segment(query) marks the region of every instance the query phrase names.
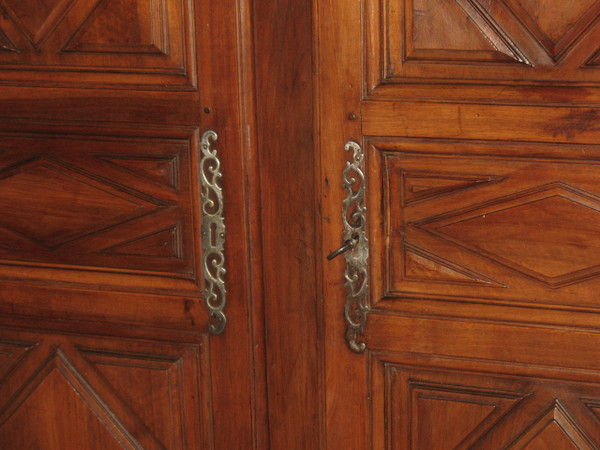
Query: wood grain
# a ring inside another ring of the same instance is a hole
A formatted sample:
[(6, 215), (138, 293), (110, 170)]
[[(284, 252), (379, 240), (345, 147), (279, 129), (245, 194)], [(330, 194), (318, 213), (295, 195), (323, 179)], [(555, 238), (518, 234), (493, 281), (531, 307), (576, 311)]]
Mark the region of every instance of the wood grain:
[(321, 431), (320, 408), (319, 348), (317, 339), (319, 314), (316, 294), (315, 253), (315, 189), (313, 178), (315, 164), (313, 118), (311, 10), (307, 1), (255, 1), (254, 10), (256, 49), (258, 133), (260, 176), (262, 239), (262, 251), (264, 266), (265, 305), (264, 316), (266, 343), (267, 385), (269, 416), (269, 441), (271, 448), (319, 448)]
[[(416, 0), (365, 1), (362, 8), (344, 1), (318, 1), (316, 28), (319, 60), (318, 123), (321, 163), (322, 257), (340, 245), (343, 171), (346, 160), (341, 143), (351, 138), (363, 146), (365, 161), (370, 296), (363, 356), (348, 353), (343, 343), (344, 321), (342, 316), (344, 293), (343, 262), (322, 265), (325, 329), (327, 444), (350, 448), (597, 448), (600, 444), (596, 399), (599, 394), (596, 342), (600, 324), (595, 284), (596, 200), (596, 172), (598, 155), (596, 117), (600, 100), (596, 65), (599, 4), (589, 0), (573, 5), (550, 0), (512, 1), (446, 0), (439, 2)], [(348, 117), (361, 117), (361, 129), (354, 128)]]
[(505, 140), (539, 142), (583, 143), (592, 144), (597, 143), (598, 128), (596, 124), (596, 118), (600, 112), (596, 107), (581, 108), (565, 107), (517, 106), (482, 104), (376, 101), (366, 101), (363, 105), (363, 133), (368, 136), (390, 136), (456, 139)]
[(321, 234), (318, 258), (319, 267), (323, 275), (320, 292), (324, 319), (322, 340), (325, 378), (325, 413), (326, 435), (323, 444), (325, 448), (368, 448), (369, 431), (368, 400), (366, 393), (357, 387), (366, 385), (368, 376), (364, 358), (351, 352), (345, 343), (345, 323), (343, 315), (345, 299), (343, 283), (344, 271), (342, 257), (326, 262), (326, 255), (343, 245), (342, 203), (345, 193), (341, 188), (343, 170), (349, 157), (343, 146), (350, 140), (362, 144), (360, 99), (362, 94), (362, 78), (360, 69), (361, 47), (359, 37), (362, 11), (359, 3), (331, 1), (327, 0), (316, 3), (315, 18), (318, 66), (316, 79), (318, 100), (317, 122), (319, 165), (319, 200), (321, 207), (319, 230)]
[[(132, 448), (258, 448), (256, 436), (266, 433), (266, 420), (254, 414), (257, 401), (255, 357), (260, 358), (261, 336), (251, 331), (256, 310), (251, 298), (250, 232), (257, 234), (255, 223), (250, 219), (247, 144), (255, 91), (242, 88), (253, 42), (241, 38), (252, 34), (247, 2), (168, 0), (5, 1), (0, 2), (0, 82), (2, 142), (0, 152), (2, 231), (0, 322), (3, 333), (0, 357), (0, 430), (3, 446), (51, 448), (121, 447)], [(201, 187), (197, 171), (199, 135), (211, 128), (219, 134), (217, 146), (222, 163), (227, 231), (226, 250), (228, 290), (232, 300), (227, 306), (228, 325), (223, 337), (207, 336), (209, 318), (202, 291), (199, 198)]]

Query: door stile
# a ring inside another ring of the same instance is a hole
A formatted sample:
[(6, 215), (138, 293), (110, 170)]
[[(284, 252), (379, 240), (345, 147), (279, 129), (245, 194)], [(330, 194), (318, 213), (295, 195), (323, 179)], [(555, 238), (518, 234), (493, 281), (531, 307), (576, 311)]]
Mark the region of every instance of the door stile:
[[(341, 178), (347, 159), (347, 154), (344, 150), (345, 143), (351, 140), (363, 145), (361, 132), (360, 101), (363, 92), (362, 67), (363, 62), (362, 35), (363, 2), (340, 2), (333, 0), (317, 1), (314, 23), (318, 38), (317, 49), (317, 74), (318, 129), (321, 173), (319, 178), (321, 206), (321, 224), (322, 248), (319, 258), (322, 262), (330, 252), (342, 244), (342, 204), (345, 194), (341, 187)], [(326, 448), (368, 449), (368, 424), (364, 419), (368, 414), (368, 400), (360, 386), (367, 385), (367, 368), (368, 354), (356, 354), (349, 349), (345, 340), (346, 324), (343, 313), (346, 294), (343, 285), (344, 262), (341, 258), (322, 263), (325, 276), (322, 293), (324, 316), (325, 386)], [(338, 279), (337, 283), (329, 282)]]

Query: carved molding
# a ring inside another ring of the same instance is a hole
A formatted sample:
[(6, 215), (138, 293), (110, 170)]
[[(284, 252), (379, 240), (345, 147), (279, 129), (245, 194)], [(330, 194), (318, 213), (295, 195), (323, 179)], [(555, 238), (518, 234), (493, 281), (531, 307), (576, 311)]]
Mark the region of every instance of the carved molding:
[(195, 146), (189, 133), (170, 136), (169, 140), (138, 136), (123, 136), (106, 139), (101, 135), (80, 137), (68, 140), (59, 132), (55, 132), (53, 141), (28, 135), (18, 136), (3, 134), (2, 139), (12, 149), (3, 151), (0, 167), (0, 206), (4, 206), (0, 226), (0, 257), (4, 262), (4, 267), (25, 264), (29, 266), (58, 268), (68, 266), (72, 270), (108, 271), (117, 274), (143, 271), (157, 276), (187, 278), (189, 289), (198, 290), (194, 254), (200, 250), (194, 247), (194, 221), (199, 212), (192, 207), (195, 193), (191, 183), (190, 153)]
[(59, 82), (74, 86), (89, 83), (128, 86), (143, 85), (159, 89), (194, 90), (194, 74), (190, 71), (195, 57), (190, 44), (193, 34), (193, 27), (190, 20), (192, 11), (184, 0), (133, 0), (125, 2), (114, 0), (94, 0), (87, 2), (71, 0), (57, 0), (42, 2), (27, 0), (0, 0), (0, 52), (3, 56), (0, 62), (0, 79), (13, 79), (17, 70), (19, 82), (29, 80)]
[[(521, 81), (528, 80), (559, 82), (599, 82), (598, 73), (594, 70), (580, 70), (597, 68), (598, 37), (600, 33), (600, 3), (595, 0), (555, 3), (545, 0), (500, 0), (492, 2), (481, 0), (451, 0), (440, 2), (433, 0), (387, 0), (381, 10), (382, 24), (372, 23), (373, 27), (383, 26), (381, 41), (376, 36), (370, 43), (374, 52), (381, 52), (369, 66), (375, 71), (375, 66), (388, 82), (397, 82), (399, 78), (422, 79), (459, 79), (470, 84), (477, 80), (485, 79)], [(367, 0), (373, 9), (379, 9), (374, 0)]]
[[(373, 407), (376, 413), (386, 412), (391, 419), (374, 429), (375, 438), (381, 443), (388, 442), (387, 448), (439, 448), (433, 444), (445, 443), (444, 448), (546, 448), (550, 444), (549, 448), (598, 448), (598, 428), (594, 410), (588, 411), (599, 403), (597, 399), (587, 395), (597, 396), (600, 387), (596, 384), (541, 378), (534, 379), (513, 374), (500, 376), (481, 367), (479, 373), (436, 366), (428, 369), (400, 360), (388, 353), (383, 361), (374, 357), (377, 369), (373, 373), (373, 386), (381, 385), (385, 388), (373, 395)], [(448, 421), (448, 417), (461, 419)], [(455, 363), (464, 364), (462, 360)]]
[[(491, 200), (483, 204), (474, 206), (464, 211), (449, 212), (441, 217), (424, 219), (422, 228), (437, 236), (473, 251), (536, 280), (554, 289), (585, 281), (600, 274), (600, 260), (595, 258), (594, 237), (597, 230), (599, 197), (591, 193), (562, 182), (553, 182), (521, 192)], [(564, 255), (560, 263), (550, 268), (540, 249), (542, 244), (529, 242), (523, 237), (536, 232), (554, 233), (546, 245), (556, 254)], [(498, 236), (501, 221), (519, 223), (519, 227), (503, 236), (502, 245), (497, 249), (490, 250), (485, 238), (475, 236), (476, 232), (486, 233), (490, 236)], [(563, 231), (577, 229), (579, 220), (591, 225), (580, 231), (581, 248), (578, 255), (571, 255), (568, 238), (571, 232)], [(512, 252), (511, 247), (517, 240), (532, 257), (529, 261), (522, 262), (520, 256)], [(553, 211), (552, 216), (544, 215), (544, 211)], [(587, 256), (582, 262), (579, 253)]]

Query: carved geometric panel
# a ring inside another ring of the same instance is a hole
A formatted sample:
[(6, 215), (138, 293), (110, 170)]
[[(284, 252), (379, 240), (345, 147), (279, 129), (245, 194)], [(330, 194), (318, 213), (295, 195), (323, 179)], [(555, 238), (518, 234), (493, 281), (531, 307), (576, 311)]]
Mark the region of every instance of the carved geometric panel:
[[(387, 0), (382, 11), (383, 21), (381, 38), (386, 45), (380, 45), (379, 38), (370, 41), (375, 51), (381, 52), (372, 65), (373, 74), (377, 70), (374, 66), (383, 63), (382, 72), (387, 82), (399, 82), (398, 78), (421, 79), (451, 79), (475, 84), (483, 79), (504, 80), (533, 80), (559, 82), (600, 82), (600, 75), (596, 71), (582, 70), (582, 67), (596, 67), (590, 60), (600, 49), (597, 43), (600, 35), (600, 2), (593, 0), (570, 2), (550, 0), (443, 0)], [(375, 10), (381, 7), (373, 0), (369, 0)], [(378, 22), (371, 25), (379, 28)]]
[(39, 44), (58, 23), (63, 19), (65, 14), (75, 2), (75, 0), (55, 0), (39, 2), (35, 2), (19, 0), (4, 0), (2, 6), (11, 18), (19, 27), (27, 37), (35, 48), (38, 48)]
[(406, 61), (415, 60), (439, 60), (447, 59), (450, 55), (457, 60), (480, 61), (519, 61), (519, 57), (513, 49), (503, 41), (501, 34), (483, 21), (471, 16), (474, 12), (473, 7), (458, 1), (416, 0), (406, 0), (404, 27), (406, 40), (404, 57)]
[(34, 344), (10, 342), (0, 342), (0, 381), (17, 365), (22, 362), (28, 352), (35, 346)]
[(442, 194), (479, 186), (485, 183), (494, 183), (502, 181), (500, 177), (486, 176), (474, 176), (435, 174), (429, 173), (403, 173), (403, 204), (407, 204), (432, 197), (436, 197)]
[[(125, 448), (129, 449), (150, 448), (157, 449), (210, 448), (210, 395), (208, 382), (208, 359), (201, 355), (205, 340), (198, 334), (199, 344), (166, 343), (150, 340), (122, 339), (18, 331), (21, 338), (26, 335), (38, 342), (37, 351), (8, 375), (0, 379), (0, 447), (14, 449), (74, 449)], [(16, 331), (4, 329), (0, 330), (3, 340)]]
[[(462, 374), (430, 371), (390, 364), (385, 370), (388, 380), (385, 384), (386, 393), (384, 398), (389, 399), (382, 405), (374, 405), (374, 407), (388, 409), (390, 417), (386, 431), (390, 441), (387, 448), (420, 449), (441, 449), (469, 448), (502, 422), (505, 417), (519, 408), (529, 394), (522, 390), (523, 386), (516, 383), (510, 387), (505, 383), (494, 385), (477, 377), (466, 376)], [(375, 433), (384, 431), (376, 428)]]
[(164, 208), (166, 204), (148, 200), (113, 188), (108, 183), (95, 181), (91, 176), (80, 175), (81, 168), (71, 169), (65, 161), (55, 160), (43, 156), (32, 161), (28, 161), (0, 172), (0, 209), (2, 213), (0, 224), (3, 228), (19, 233), (28, 239), (50, 249), (105, 228), (154, 212), (159, 208)]
[[(419, 226), (437, 235), (443, 236), (483, 254), (494, 260), (523, 272), (551, 287), (557, 287), (580, 279), (583, 271), (588, 276), (594, 276), (600, 273), (600, 256), (592, 244), (600, 234), (600, 199), (571, 186), (560, 183), (554, 183), (490, 202), (483, 208), (478, 207), (474, 213), (462, 212), (456, 216), (447, 216)], [(559, 260), (556, 255), (561, 255)]]
[(597, 419), (600, 427), (600, 402), (596, 400), (583, 399), (583, 401), (586, 406), (594, 415)]
[(121, 424), (108, 412), (103, 404), (96, 401), (93, 391), (79, 381), (83, 378), (76, 368), (72, 366), (64, 353), (59, 350), (54, 357), (48, 361), (46, 365), (38, 370), (38, 375), (23, 386), (17, 398), (8, 404), (0, 416), (0, 442), (10, 443), (11, 448), (41, 448), (56, 449), (75, 448), (97, 448), (118, 449), (135, 447), (139, 443), (123, 432)]
[[(378, 144), (371, 159), (385, 180), (381, 185), (376, 178), (368, 185), (370, 211), (380, 211), (386, 219), (382, 222), (375, 217), (370, 224), (374, 254), (383, 256), (373, 259), (372, 300), (374, 304), (397, 298), (432, 295), (469, 301), (499, 300), (570, 306), (600, 307), (596, 297), (585, 294), (591, 289), (600, 289), (600, 172), (597, 165), (568, 160), (529, 160), (516, 157), (470, 156), (467, 152), (493, 152), (486, 144), (455, 144), (457, 153), (450, 159), (433, 153), (444, 150), (444, 143), (414, 143)], [(392, 308), (401, 305), (390, 301), (386, 305)]]
[[(72, 51), (118, 53), (149, 53), (168, 54), (169, 48), (169, 31), (166, 19), (167, 6), (165, 0), (101, 0), (92, 13), (82, 25), (63, 50)], [(135, 27), (130, 25), (136, 23)]]
[(171, 258), (181, 258), (182, 251), (181, 246), (181, 242), (179, 226), (176, 225), (168, 229), (132, 240), (104, 250), (103, 253), (138, 256), (162, 257)]
[(0, 52), (14, 52), (18, 54), (19, 50), (12, 41), (8, 38), (4, 32), (0, 29)]
[[(414, 382), (410, 387), (412, 408), (410, 412), (412, 425), (412, 448), (419, 449), (437, 448), (441, 450), (446, 449), (450, 450), (459, 447), (461, 443), (471, 435), (476, 434), (486, 420), (493, 420), (492, 414), (498, 415), (498, 411), (505, 412), (517, 402), (516, 398), (507, 399), (500, 397), (494, 397), (493, 393), (477, 392), (459, 387), (420, 385)], [(457, 417), (463, 418), (458, 422), (451, 419)]]
[(115, 164), (121, 167), (129, 170), (136, 174), (144, 176), (173, 188), (178, 188), (178, 161), (177, 156), (165, 158), (149, 158), (147, 157), (127, 158), (115, 156), (102, 156), (101, 159)]
[[(73, 426), (88, 438), (87, 442), (78, 441), (79, 448), (93, 448), (97, 446), (104, 449), (122, 449), (123, 447), (102, 422), (78, 395), (73, 388), (58, 370), (54, 370), (46, 377), (20, 407), (0, 428), (0, 442), (9, 443), (9, 448), (52, 449), (60, 449), (71, 448), (72, 442)], [(67, 407), (56, 409), (55, 404), (67, 404)]]
[(6, 264), (22, 263), (91, 268), (101, 270), (105, 268), (154, 272), (191, 278), (195, 276), (194, 262), (196, 253), (193, 236), (194, 224), (197, 216), (190, 177), (194, 137), (186, 133), (166, 140), (147, 137), (102, 138), (94, 137), (69, 138), (57, 136), (51, 140), (33, 136), (23, 137), (3, 136), (3, 144), (7, 149), (0, 158), (0, 258)]
[(581, 394), (587, 392), (600, 393), (600, 386), (571, 383), (555, 380), (513, 376), (498, 376), (492, 373), (479, 373), (453, 369), (429, 368), (378, 361), (374, 367), (373, 382), (381, 385), (374, 386), (373, 390), (382, 394), (375, 396), (373, 406), (378, 417), (387, 416), (389, 420), (374, 423), (375, 440), (382, 445), (386, 441), (386, 448), (419, 450), (426, 449), (500, 448), (539, 449), (589, 449), (598, 448), (600, 429), (582, 407)]
[(450, 283), (471, 283), (489, 285), (503, 286), (499, 283), (485, 276), (468, 269), (444, 260), (431, 253), (409, 244), (404, 247), (404, 279), (411, 280), (421, 280), (431, 282), (436, 281)]
[[(528, 29), (538, 40), (557, 62), (567, 49), (574, 44), (580, 33), (588, 27), (600, 15), (600, 3), (596, 0), (580, 0), (576, 2), (558, 2), (534, 0), (504, 0), (517, 17), (524, 22)], [(479, 4), (484, 4), (483, 0), (478, 0)]]
[(87, 352), (83, 351), (83, 355), (94, 365), (110, 384), (137, 413), (160, 443), (167, 448), (180, 448), (182, 444), (182, 438), (180, 434), (182, 419), (181, 415), (183, 411), (180, 391), (182, 386), (181, 362), (177, 359), (171, 359), (156, 357)]
[(589, 448), (595, 448), (593, 441), (581, 428), (577, 422), (569, 413), (557, 399), (551, 408), (537, 420), (523, 433), (512, 443), (513, 448), (534, 449), (543, 449), (548, 448), (559, 450), (565, 450)]
[[(90, 82), (95, 84), (124, 85), (140, 85), (189, 90), (194, 84), (194, 74), (190, 73), (195, 56), (189, 43), (193, 28), (190, 24), (190, 9), (184, 0), (54, 0), (50, 1), (2, 0), (0, 4), (0, 68), (0, 78), (12, 76), (15, 70), (20, 70), (20, 80), (32, 79), (50, 81), (57, 81), (57, 76), (51, 77), (51, 73), (60, 68), (60, 79), (64, 82), (76, 84)], [(5, 73), (1, 70), (3, 66), (13, 71)]]
[(558, 450), (577, 450), (582, 448), (564, 432), (561, 426), (557, 422), (553, 422), (545, 426), (532, 440), (531, 440), (521, 447), (516, 448), (532, 449), (545, 449), (550, 448)]

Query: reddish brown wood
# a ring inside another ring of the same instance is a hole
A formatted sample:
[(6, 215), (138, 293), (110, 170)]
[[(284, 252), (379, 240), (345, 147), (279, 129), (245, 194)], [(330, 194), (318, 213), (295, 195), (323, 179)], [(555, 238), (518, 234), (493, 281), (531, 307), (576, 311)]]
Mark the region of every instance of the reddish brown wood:
[[(260, 259), (251, 252), (250, 237), (258, 234), (256, 197), (245, 181), (256, 178), (257, 167), (248, 162), (257, 155), (250, 136), (255, 133), (253, 80), (251, 76), (253, 49), (249, 2), (172, 0), (0, 2), (0, 112), (2, 137), (0, 147), (0, 296), (0, 442), (9, 448), (105, 448), (262, 448), (266, 419), (253, 411), (264, 409), (261, 348), (261, 325), (254, 329), (253, 320), (261, 313), (260, 290), (250, 281), (259, 274)], [(209, 128), (220, 134), (217, 146), (222, 163), (227, 232), (228, 323), (223, 336), (208, 336), (209, 319), (202, 293), (198, 164), (200, 135)]]
[(311, 11), (309, 1), (254, 1), (256, 49), (258, 132), (261, 195), (262, 247), (264, 266), (266, 357), (270, 448), (319, 448), (321, 435), (319, 359), (321, 354), (317, 339), (318, 311), (316, 299), (315, 248), (315, 187), (313, 181), (315, 161), (313, 130), (312, 49)]
[[(572, 4), (550, 0), (497, 1), (469, 0), (416, 0), (366, 1), (362, 4), (324, 0), (317, 2), (316, 23), (319, 61), (318, 92), (321, 167), (322, 257), (341, 244), (342, 172), (350, 157), (342, 150), (349, 139), (361, 143), (365, 154), (367, 228), (370, 245), (370, 307), (364, 339), (367, 349), (364, 355), (349, 354), (344, 342), (343, 260), (322, 264), (325, 327), (327, 443), (330, 447), (408, 449), (435, 448), (597, 448), (600, 444), (598, 407), (600, 396), (596, 343), (600, 322), (598, 305), (597, 216), (600, 204), (596, 115), (598, 107), (598, 2), (589, 1)], [(349, 110), (363, 120), (360, 131), (347, 119)]]
[(2, 375), (1, 393), (7, 401), (3, 404), (0, 430), (2, 441), (8, 448), (31, 447), (70, 448), (80, 446), (95, 446), (94, 439), (101, 435), (100, 442), (109, 442), (131, 448), (141, 444), (146, 448), (184, 448), (194, 442), (209, 448), (211, 439), (209, 397), (207, 341), (190, 344), (172, 344), (100, 337), (69, 336), (56, 333), (25, 332), (2, 329), (3, 353), (10, 355)]
[(318, 45), (317, 73), (318, 116), (317, 129), (319, 139), (317, 146), (320, 157), (319, 188), (319, 198), (321, 205), (321, 252), (317, 255), (323, 275), (322, 291), (324, 322), (323, 340), (325, 373), (326, 448), (368, 448), (368, 411), (367, 398), (360, 386), (366, 386), (368, 376), (364, 359), (351, 353), (344, 340), (345, 328), (343, 313), (345, 298), (343, 283), (343, 259), (338, 258), (330, 262), (325, 261), (327, 254), (342, 245), (342, 212), (341, 207), (344, 196), (340, 181), (345, 164), (344, 145), (349, 140), (360, 142), (361, 133), (360, 106), (361, 90), (361, 75), (357, 65), (361, 58), (361, 48), (355, 45), (361, 14), (361, 5), (357, 2), (347, 2), (341, 15), (339, 2), (333, 1), (318, 2), (315, 12), (316, 41)]

